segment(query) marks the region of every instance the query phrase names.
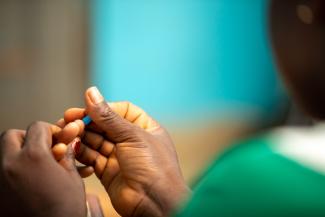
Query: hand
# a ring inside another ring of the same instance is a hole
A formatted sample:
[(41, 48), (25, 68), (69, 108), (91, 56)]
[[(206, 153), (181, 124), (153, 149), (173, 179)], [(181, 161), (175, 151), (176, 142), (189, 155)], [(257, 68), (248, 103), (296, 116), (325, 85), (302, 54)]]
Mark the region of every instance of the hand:
[(0, 140), (0, 209), (1, 215), (8, 216), (32, 216), (41, 217), (45, 216), (50, 217), (72, 217), (85, 217), (87, 212), (84, 185), (74, 165), (74, 154), (70, 143), (68, 146), (66, 153), (62, 159), (58, 162), (54, 159), (50, 149), (52, 146), (53, 138), (60, 134), (61, 129), (46, 123), (38, 122), (29, 126), (27, 132), (19, 130), (10, 130), (2, 134)]
[(87, 129), (82, 140), (87, 146), (81, 145), (77, 152), (77, 159), (84, 164), (93, 166), (97, 175), (106, 189), (115, 208), (122, 216), (167, 216), (173, 211), (180, 201), (189, 191), (182, 176), (173, 143), (168, 134), (160, 125), (147, 115), (144, 111), (129, 103), (112, 103), (110, 107), (104, 100), (96, 88), (91, 88), (85, 93), (87, 110), (77, 109), (68, 110), (65, 115), (66, 123), (77, 119), (81, 119), (86, 113), (92, 118), (93, 122)]

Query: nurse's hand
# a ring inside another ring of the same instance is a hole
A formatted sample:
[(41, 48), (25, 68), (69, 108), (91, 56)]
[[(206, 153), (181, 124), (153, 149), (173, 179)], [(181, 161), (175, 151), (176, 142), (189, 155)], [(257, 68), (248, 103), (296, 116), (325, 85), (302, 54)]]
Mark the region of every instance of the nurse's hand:
[(41, 122), (37, 122), (29, 126), (28, 131), (14, 130), (9, 130), (2, 134), (0, 140), (0, 210), (1, 216), (14, 216), (59, 217), (85, 217), (87, 212), (84, 186), (82, 180), (77, 171), (74, 164), (74, 154), (70, 143), (67, 147), (66, 154), (57, 162), (53, 156), (50, 148), (51, 148), (54, 137), (61, 132), (61, 128)]
[(109, 106), (96, 88), (89, 88), (85, 94), (86, 102), (86, 111), (80, 110), (73, 110), (67, 111), (65, 117), (67, 122), (82, 118), (83, 115), (88, 114), (94, 122), (87, 128), (82, 140), (85, 145), (81, 144), (80, 148), (78, 148), (76, 158), (81, 162), (94, 168), (97, 175), (106, 189), (114, 207), (122, 216), (168, 216), (177, 206), (181, 199), (185, 198), (189, 191), (182, 176), (173, 142), (165, 130), (142, 110), (135, 106), (129, 103), (113, 103)]

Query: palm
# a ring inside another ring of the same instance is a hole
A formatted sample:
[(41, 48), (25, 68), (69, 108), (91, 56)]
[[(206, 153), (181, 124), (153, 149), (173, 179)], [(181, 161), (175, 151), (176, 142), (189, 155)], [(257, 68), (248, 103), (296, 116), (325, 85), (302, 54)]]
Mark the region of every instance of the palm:
[[(123, 216), (131, 216), (144, 198), (145, 192), (149, 189), (144, 189), (143, 186), (150, 186), (154, 179), (152, 175), (157, 173), (154, 171), (155, 166), (149, 167), (147, 162), (153, 162), (152, 156), (148, 154), (144, 144), (140, 143), (136, 144), (132, 143), (122, 143), (117, 145), (107, 162), (106, 168), (103, 173), (101, 181), (109, 194), (113, 205), (118, 212)], [(125, 207), (129, 207), (126, 211)]]
[(135, 211), (137, 206), (141, 203), (143, 196), (143, 194), (139, 193), (137, 190), (133, 189), (127, 180), (125, 180), (125, 179), (121, 173), (118, 173), (116, 177), (112, 182), (107, 188), (105, 187), (110, 196), (113, 205), (117, 212), (121, 214), (121, 216), (132, 216)]

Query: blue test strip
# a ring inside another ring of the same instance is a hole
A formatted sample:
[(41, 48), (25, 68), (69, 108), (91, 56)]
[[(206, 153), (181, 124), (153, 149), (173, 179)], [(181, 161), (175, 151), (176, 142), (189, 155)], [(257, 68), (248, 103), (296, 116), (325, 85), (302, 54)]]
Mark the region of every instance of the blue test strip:
[(89, 125), (92, 121), (90, 117), (88, 116), (85, 117), (81, 120), (83, 121), (85, 125)]

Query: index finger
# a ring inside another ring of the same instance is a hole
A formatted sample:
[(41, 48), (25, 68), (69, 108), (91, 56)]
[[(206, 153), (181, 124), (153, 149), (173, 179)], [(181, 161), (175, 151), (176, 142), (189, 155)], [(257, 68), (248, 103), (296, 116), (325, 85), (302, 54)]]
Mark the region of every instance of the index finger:
[(64, 119), (65, 123), (69, 123), (74, 121), (78, 119), (83, 119), (86, 115), (86, 110), (83, 108), (71, 108), (67, 110), (66, 110), (64, 114)]
[(76, 120), (74, 121), (69, 123), (65, 126), (64, 126), (60, 132), (55, 135), (56, 141), (57, 142), (68, 144), (69, 143), (78, 136), (80, 136), (83, 134), (84, 130), (84, 123), (80, 120)]

